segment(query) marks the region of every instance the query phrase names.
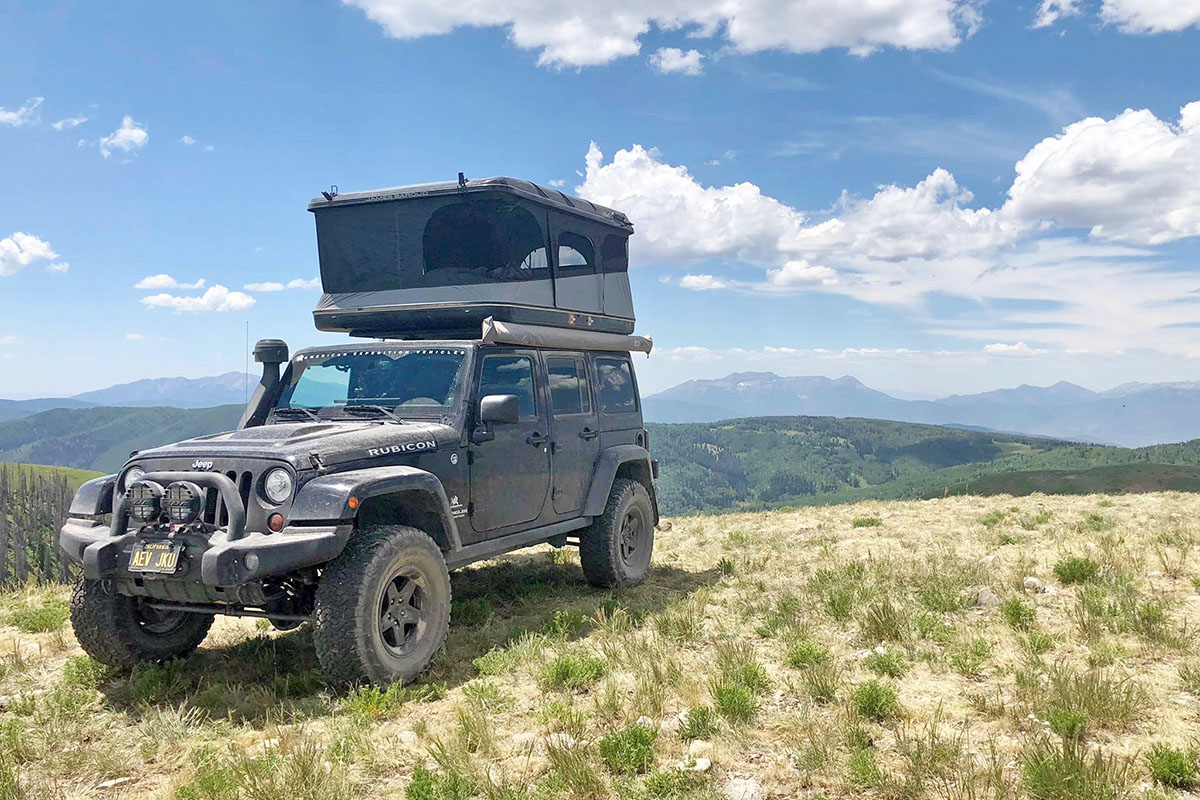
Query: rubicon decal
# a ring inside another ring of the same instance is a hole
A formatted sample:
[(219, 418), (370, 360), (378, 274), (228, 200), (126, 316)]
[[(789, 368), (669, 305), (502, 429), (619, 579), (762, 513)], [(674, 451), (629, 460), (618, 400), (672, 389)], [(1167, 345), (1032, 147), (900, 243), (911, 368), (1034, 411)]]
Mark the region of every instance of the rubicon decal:
[(371, 448), (366, 451), (368, 457), (376, 457), (393, 454), (398, 454), (420, 452), (427, 452), (436, 450), (438, 446), (436, 440), (422, 440), (420, 441), (410, 442), (390, 445), (378, 448)]

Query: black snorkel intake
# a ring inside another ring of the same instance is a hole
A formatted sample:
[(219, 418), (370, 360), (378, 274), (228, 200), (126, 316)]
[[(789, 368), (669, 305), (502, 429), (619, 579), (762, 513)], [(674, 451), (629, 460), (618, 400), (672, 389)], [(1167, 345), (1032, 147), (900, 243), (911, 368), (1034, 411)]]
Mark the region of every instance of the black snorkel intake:
[(259, 383), (250, 399), (239, 423), (238, 429), (261, 426), (277, 400), (280, 387), (281, 365), (289, 360), (289, 351), (287, 343), (278, 339), (264, 339), (257, 342), (253, 351), (255, 361), (262, 364), (262, 375)]

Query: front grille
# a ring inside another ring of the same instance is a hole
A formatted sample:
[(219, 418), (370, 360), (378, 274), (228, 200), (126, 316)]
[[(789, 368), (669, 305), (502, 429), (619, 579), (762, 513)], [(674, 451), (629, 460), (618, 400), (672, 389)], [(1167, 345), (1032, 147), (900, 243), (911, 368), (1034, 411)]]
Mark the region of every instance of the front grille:
[[(214, 488), (205, 489), (206, 495), (202, 518), (204, 522), (222, 527), (228, 524), (228, 511), (219, 491)], [(223, 473), (237, 486), (244, 508), (249, 508), (249, 500), (254, 481), (254, 474), (248, 470), (239, 474), (236, 470)]]

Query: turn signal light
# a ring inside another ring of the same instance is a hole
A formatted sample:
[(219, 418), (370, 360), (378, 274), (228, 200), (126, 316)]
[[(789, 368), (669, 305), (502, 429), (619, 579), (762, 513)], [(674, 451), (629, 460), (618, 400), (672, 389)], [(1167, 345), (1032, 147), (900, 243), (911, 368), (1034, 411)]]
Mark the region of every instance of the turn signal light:
[(268, 526), (271, 531), (276, 532), (281, 532), (285, 525), (284, 517), (278, 513), (274, 513), (268, 517)]

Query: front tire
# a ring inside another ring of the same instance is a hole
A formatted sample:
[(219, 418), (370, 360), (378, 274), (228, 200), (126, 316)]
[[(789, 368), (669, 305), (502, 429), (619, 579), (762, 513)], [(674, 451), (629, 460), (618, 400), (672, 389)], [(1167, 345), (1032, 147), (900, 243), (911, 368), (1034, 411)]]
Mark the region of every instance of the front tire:
[(628, 479), (619, 479), (614, 482), (605, 510), (580, 536), (580, 561), (587, 582), (596, 588), (639, 584), (648, 573), (653, 549), (654, 525), (653, 505), (646, 489), (640, 482)]
[(108, 582), (83, 579), (77, 583), (71, 601), (71, 622), (76, 637), (84, 652), (100, 663), (119, 668), (128, 668), (139, 662), (159, 662), (188, 655), (196, 649), (206, 636), (213, 622), (213, 615), (157, 610), (149, 607), (145, 599), (119, 594)]
[(449, 575), (442, 553), (426, 532), (407, 526), (372, 526), (353, 536), (340, 556), (324, 572), (317, 588), (313, 624), (313, 638), (317, 657), (328, 680), (336, 686), (367, 682), (379, 684), (411, 680), (427, 669), (446, 639), (450, 617), (451, 591)]

